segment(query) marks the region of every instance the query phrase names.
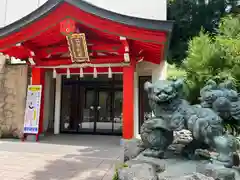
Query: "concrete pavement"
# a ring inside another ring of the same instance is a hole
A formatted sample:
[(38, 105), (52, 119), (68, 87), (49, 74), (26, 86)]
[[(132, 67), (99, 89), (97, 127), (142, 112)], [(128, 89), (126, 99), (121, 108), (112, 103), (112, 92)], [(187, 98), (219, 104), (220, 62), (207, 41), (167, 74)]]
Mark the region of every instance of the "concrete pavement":
[(55, 136), (48, 137), (40, 141), (40, 143), (30, 142), (23, 142), (11, 140), (0, 140), (0, 179), (3, 180), (111, 180), (114, 172), (115, 164), (118, 163), (123, 152), (120, 146), (120, 137), (111, 136), (75, 135), (61, 135)]

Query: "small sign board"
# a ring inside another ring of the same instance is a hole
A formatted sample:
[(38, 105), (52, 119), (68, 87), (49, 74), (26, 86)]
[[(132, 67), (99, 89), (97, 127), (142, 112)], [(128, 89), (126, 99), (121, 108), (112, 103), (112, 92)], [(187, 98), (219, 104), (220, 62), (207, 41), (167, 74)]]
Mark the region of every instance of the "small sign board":
[(86, 38), (84, 33), (75, 33), (67, 36), (68, 46), (69, 44), (69, 49), (72, 61), (72, 62), (79, 63), (88, 62), (89, 60), (88, 50), (87, 47)]
[(24, 134), (38, 134), (39, 130), (39, 120), (40, 114), (41, 98), (42, 86), (40, 85), (29, 85), (28, 87), (26, 105), (25, 111), (24, 126)]

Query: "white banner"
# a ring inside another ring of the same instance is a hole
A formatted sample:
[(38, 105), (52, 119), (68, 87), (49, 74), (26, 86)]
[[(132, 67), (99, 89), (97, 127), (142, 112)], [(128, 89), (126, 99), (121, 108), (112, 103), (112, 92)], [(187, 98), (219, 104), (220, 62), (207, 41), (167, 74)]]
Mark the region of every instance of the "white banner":
[(38, 134), (39, 128), (40, 107), (41, 103), (41, 96), (42, 86), (40, 85), (29, 85), (28, 88), (27, 96), (25, 113), (24, 126), (24, 133), (31, 134)]

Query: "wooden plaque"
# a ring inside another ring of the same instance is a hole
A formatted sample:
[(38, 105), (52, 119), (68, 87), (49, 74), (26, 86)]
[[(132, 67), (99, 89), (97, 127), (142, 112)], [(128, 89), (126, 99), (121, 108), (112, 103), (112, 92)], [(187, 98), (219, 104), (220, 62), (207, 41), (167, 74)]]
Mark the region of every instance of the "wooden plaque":
[(67, 39), (69, 47), (70, 55), (73, 62), (78, 63), (88, 62), (89, 60), (88, 50), (87, 47), (86, 38), (84, 33), (75, 33), (68, 36), (67, 35)]

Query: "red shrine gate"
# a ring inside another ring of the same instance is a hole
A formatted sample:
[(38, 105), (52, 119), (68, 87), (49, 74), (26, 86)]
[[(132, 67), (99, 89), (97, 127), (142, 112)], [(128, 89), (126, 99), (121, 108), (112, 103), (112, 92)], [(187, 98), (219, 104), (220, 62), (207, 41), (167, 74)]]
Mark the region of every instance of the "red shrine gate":
[[(87, 74), (92, 74), (93, 78), (98, 78), (97, 74), (108, 74), (110, 79), (115, 74), (122, 74), (123, 103), (122, 104), (123, 120), (122, 124), (123, 128), (123, 138), (128, 139), (133, 138), (134, 120), (134, 102), (135, 104), (134, 91), (135, 86), (134, 79), (134, 74), (137, 64), (142, 61), (147, 61), (157, 65), (161, 63), (165, 58), (173, 23), (168, 21), (151, 20), (136, 18), (118, 14), (98, 8), (82, 1), (74, 0), (55, 0), (47, 2), (41, 7), (22, 19), (0, 30), (0, 52), (10, 57), (14, 57), (25, 61), (32, 69), (32, 85), (42, 85), (43, 92), (45, 88), (45, 71), (49, 70), (53, 71), (54, 76), (61, 74), (66, 74), (68, 79), (71, 75), (76, 74), (82, 78)], [(39, 131), (38, 135), (43, 132), (44, 98), (44, 93), (42, 93), (40, 114)]]

